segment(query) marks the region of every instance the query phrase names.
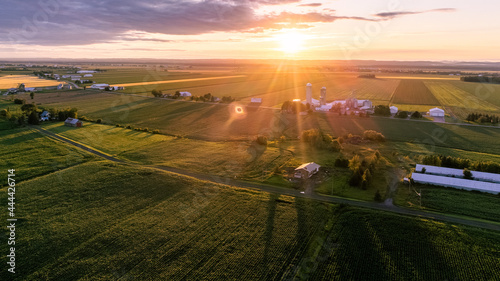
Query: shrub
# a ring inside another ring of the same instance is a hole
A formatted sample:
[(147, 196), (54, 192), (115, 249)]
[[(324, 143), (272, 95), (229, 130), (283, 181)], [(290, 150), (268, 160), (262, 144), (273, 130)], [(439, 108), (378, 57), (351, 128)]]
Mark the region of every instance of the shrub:
[(36, 111), (32, 111), (30, 115), (28, 117), (28, 123), (34, 125), (39, 125), (40, 123), (39, 116), (37, 112)]
[(406, 111), (400, 111), (394, 116), (397, 118), (405, 119), (408, 118), (408, 112)]
[(155, 134), (160, 134), (160, 132), (157, 128), (156, 130), (153, 130), (152, 133)]
[(25, 104), (26, 102), (26, 100), (24, 99), (16, 98), (15, 100), (14, 98), (14, 103), (17, 104)]
[(255, 142), (260, 145), (267, 146), (268, 142), (268, 140), (266, 136), (260, 135), (255, 139)]
[(349, 185), (352, 186), (359, 186), (363, 179), (362, 178), (361, 170), (358, 168), (357, 170), (353, 172), (349, 180)]
[(346, 168), (350, 167), (349, 166), (349, 160), (344, 158), (337, 158), (334, 163), (335, 167)]
[(375, 115), (384, 116), (389, 116), (391, 115), (389, 106), (383, 105), (376, 105), (374, 109), (374, 113)]
[(96, 120), (97, 125), (98, 124), (101, 124), (102, 123), (102, 119), (100, 118)]
[(372, 130), (367, 130), (363, 132), (363, 137), (368, 140), (380, 142), (384, 142), (386, 140), (384, 135), (376, 131)]
[(379, 191), (380, 190), (377, 190), (374, 196), (374, 200), (377, 202), (382, 202), (382, 197)]
[(422, 114), (420, 112), (416, 111), (412, 113), (411, 116), (412, 119), (418, 119), (422, 118)]
[(463, 175), (465, 179), (471, 179), (472, 181), (473, 177), (471, 171), (466, 168), (463, 171)]
[(134, 129), (129, 125), (125, 128), (128, 129)]
[(121, 127), (121, 125), (120, 124), (116, 124), (116, 127)]

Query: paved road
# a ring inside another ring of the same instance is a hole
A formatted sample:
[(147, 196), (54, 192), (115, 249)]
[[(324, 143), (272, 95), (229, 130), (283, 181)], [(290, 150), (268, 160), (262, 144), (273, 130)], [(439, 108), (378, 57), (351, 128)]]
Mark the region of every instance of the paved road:
[(233, 179), (208, 175), (170, 167), (150, 165), (142, 165), (122, 160), (106, 154), (87, 146), (83, 145), (64, 137), (60, 136), (37, 126), (30, 127), (44, 134), (74, 146), (101, 157), (114, 162), (132, 165), (138, 165), (151, 168), (175, 173), (214, 183), (244, 188), (285, 195), (303, 198), (307, 198), (320, 201), (341, 204), (347, 204), (353, 206), (391, 212), (399, 214), (421, 217), (482, 228), (491, 230), (500, 231), (500, 225), (498, 224), (466, 219), (443, 214), (438, 214), (402, 208), (392, 205), (388, 205), (381, 203), (358, 201), (350, 199), (320, 195), (315, 193), (302, 193), (297, 190), (277, 187), (263, 184), (247, 182)]

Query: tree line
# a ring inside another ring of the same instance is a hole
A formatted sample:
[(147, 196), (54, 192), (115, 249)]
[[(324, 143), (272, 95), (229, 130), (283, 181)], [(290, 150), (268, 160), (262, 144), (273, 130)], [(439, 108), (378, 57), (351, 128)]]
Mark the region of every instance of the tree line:
[(500, 119), (498, 116), (494, 115), (487, 115), (489, 114), (484, 115), (479, 113), (469, 113), (466, 119), (468, 121), (482, 123), (487, 123), (498, 124)]
[(496, 76), (464, 76), (460, 78), (461, 80), (462, 81), (467, 82), (486, 83), (491, 83), (500, 84), (500, 77)]
[(472, 161), (468, 159), (454, 157), (441, 155), (427, 155), (422, 158), (422, 164), (435, 166), (459, 169), (466, 169), (474, 171), (493, 173), (500, 174), (500, 164), (490, 161)]

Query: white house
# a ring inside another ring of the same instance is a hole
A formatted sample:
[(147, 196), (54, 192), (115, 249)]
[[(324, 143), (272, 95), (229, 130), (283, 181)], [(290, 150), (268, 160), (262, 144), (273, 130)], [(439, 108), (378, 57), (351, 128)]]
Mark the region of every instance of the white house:
[(50, 113), (47, 111), (43, 111), (41, 115), (40, 116), (40, 121), (49, 121), (50, 117)]
[(445, 115), (445, 111), (442, 109), (435, 107), (437, 108), (433, 108), (429, 110), (428, 115), (430, 115), (432, 117), (444, 117)]
[(391, 106), (390, 109), (390, 113), (393, 115), (397, 114), (399, 110), (398, 107), (394, 106)]
[(94, 84), (89, 87), (93, 89), (105, 90), (106, 87), (109, 87), (109, 84)]
[(307, 163), (303, 164), (295, 169), (294, 173), (294, 177), (296, 178), (300, 178), (304, 179), (312, 177), (315, 174), (319, 171), (319, 169), (321, 166), (313, 162), (309, 162), (311, 163)]
[(180, 92), (180, 96), (183, 97), (189, 97), (193, 95), (189, 92)]

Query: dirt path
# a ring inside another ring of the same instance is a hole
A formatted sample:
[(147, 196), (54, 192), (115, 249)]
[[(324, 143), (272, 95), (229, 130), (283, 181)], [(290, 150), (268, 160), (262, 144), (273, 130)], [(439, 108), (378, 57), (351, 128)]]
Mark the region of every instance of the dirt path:
[(236, 75), (234, 76), (227, 76), (213, 77), (199, 78), (185, 79), (171, 80), (157, 81), (145, 82), (129, 83), (117, 84), (113, 84), (113, 86), (122, 86), (126, 87), (135, 86), (149, 85), (160, 84), (165, 84), (181, 82), (190, 82), (199, 81), (212, 80), (221, 79), (234, 78), (238, 78), (247, 77), (244, 75)]
[(340, 204), (347, 204), (352, 206), (384, 211), (405, 215), (415, 216), (443, 221), (471, 226), (498, 231), (500, 231), (500, 224), (491, 223), (470, 219), (460, 218), (449, 215), (432, 213), (416, 210), (406, 209), (392, 205), (387, 205), (380, 203), (360, 201), (343, 198), (321, 195), (314, 193), (302, 193), (298, 190), (278, 187), (257, 183), (246, 182), (242, 181), (199, 173), (171, 167), (150, 165), (142, 165), (122, 160), (106, 154), (90, 147), (83, 145), (64, 137), (58, 135), (36, 126), (29, 126), (32, 128), (48, 136), (72, 145), (101, 157), (110, 161), (130, 165), (153, 168), (154, 169), (175, 173), (218, 184), (256, 190), (266, 192), (311, 199), (326, 202)]

